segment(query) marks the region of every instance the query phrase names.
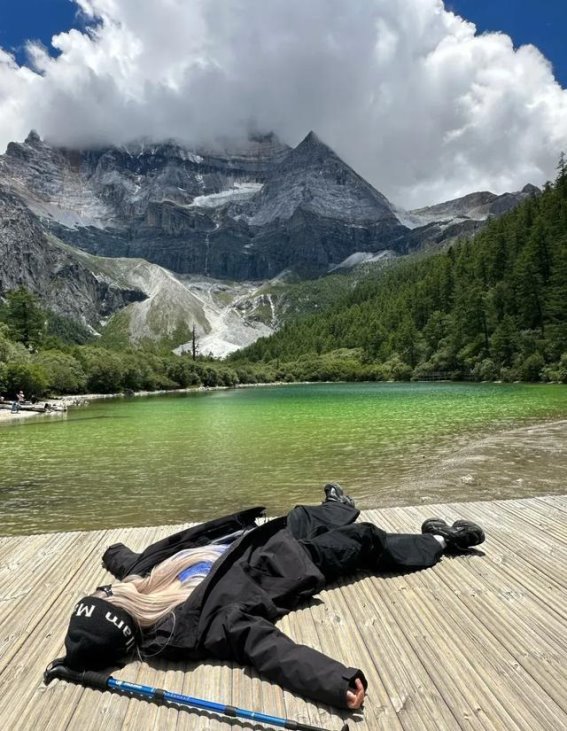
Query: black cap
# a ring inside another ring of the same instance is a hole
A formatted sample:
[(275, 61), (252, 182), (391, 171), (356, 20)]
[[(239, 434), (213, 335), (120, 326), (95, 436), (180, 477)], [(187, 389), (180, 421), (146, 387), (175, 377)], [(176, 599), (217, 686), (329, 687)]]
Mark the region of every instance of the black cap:
[(101, 598), (88, 596), (78, 602), (72, 614), (65, 640), (66, 654), (65, 664), (76, 670), (98, 670), (122, 664), (136, 645), (136, 623), (130, 614)]

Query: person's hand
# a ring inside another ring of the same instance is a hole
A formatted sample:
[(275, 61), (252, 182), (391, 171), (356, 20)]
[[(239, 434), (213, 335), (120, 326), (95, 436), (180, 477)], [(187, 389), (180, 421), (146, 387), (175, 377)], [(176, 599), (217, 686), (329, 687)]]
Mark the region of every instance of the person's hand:
[(361, 707), (363, 703), (365, 696), (365, 692), (364, 687), (359, 677), (355, 681), (355, 688), (347, 690), (346, 696), (347, 706), (350, 709), (357, 709)]

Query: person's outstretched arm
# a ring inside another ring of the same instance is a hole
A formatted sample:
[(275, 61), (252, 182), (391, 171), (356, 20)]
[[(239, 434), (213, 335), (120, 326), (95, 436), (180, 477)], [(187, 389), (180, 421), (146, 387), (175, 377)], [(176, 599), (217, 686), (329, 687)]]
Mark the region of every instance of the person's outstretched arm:
[(235, 660), (241, 664), (252, 666), (265, 678), (302, 696), (339, 708), (359, 708), (363, 702), (367, 683), (363, 673), (359, 669), (350, 668), (314, 649), (294, 642), (266, 619), (248, 614), (234, 604), (218, 612), (208, 628), (204, 642), (205, 649), (217, 659)]

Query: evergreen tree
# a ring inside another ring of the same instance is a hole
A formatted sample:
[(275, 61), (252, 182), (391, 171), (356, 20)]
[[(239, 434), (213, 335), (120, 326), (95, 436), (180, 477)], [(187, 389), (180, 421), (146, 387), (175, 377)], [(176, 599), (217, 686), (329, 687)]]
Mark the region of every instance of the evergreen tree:
[(28, 348), (34, 348), (38, 346), (42, 339), (45, 327), (46, 318), (45, 314), (38, 304), (35, 296), (23, 287), (6, 293), (6, 306), (4, 318), (10, 329), (13, 339), (23, 344)]

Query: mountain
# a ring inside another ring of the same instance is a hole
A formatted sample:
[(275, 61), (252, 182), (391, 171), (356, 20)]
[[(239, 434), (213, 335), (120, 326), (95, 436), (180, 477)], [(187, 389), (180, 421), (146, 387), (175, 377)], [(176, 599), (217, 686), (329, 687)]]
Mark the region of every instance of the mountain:
[(488, 192), (476, 193), (437, 205), (406, 212), (398, 210), (311, 131), (295, 149), (284, 145), (273, 134), (253, 137), (243, 142), (227, 141), (213, 149), (190, 150), (172, 141), (160, 144), (138, 143), (120, 147), (79, 150), (52, 147), (32, 132), (23, 143), (10, 143), (0, 162), (0, 182), (17, 196), (38, 216), (44, 229), (72, 246), (101, 256), (141, 258), (175, 272), (231, 280), (268, 280), (288, 270), (303, 278), (318, 276), (338, 267), (374, 257), (386, 251), (395, 256), (477, 231), (488, 218), (501, 215), (538, 190), (531, 185), (518, 192), (498, 196)]
[(283, 269), (289, 268), (305, 276), (315, 276), (331, 269), (356, 252), (378, 252), (390, 247), (402, 253), (407, 229), (398, 220), (389, 201), (340, 159), (333, 151), (312, 132), (295, 149), (291, 150), (255, 198), (255, 210), (247, 220), (254, 233), (254, 250), (262, 253), (272, 276)]
[(538, 187), (528, 184), (520, 192), (497, 195), (487, 191), (474, 193), (436, 205), (413, 210), (409, 213), (421, 224), (459, 219), (469, 219), (479, 221), (484, 221), (491, 217), (497, 217), (511, 210), (528, 197), (540, 192)]
[(96, 333), (107, 329), (103, 338), (121, 339), (122, 344), (164, 339), (183, 349), (191, 337), (194, 326), (200, 353), (221, 357), (273, 332), (275, 314), (270, 295), (261, 291), (258, 284), (240, 283), (230, 284), (194, 277), (179, 277), (163, 268), (140, 259), (99, 257), (71, 247), (42, 229), (39, 219), (17, 196), (0, 186), (0, 294), (22, 286), (36, 294), (44, 306), (59, 314), (82, 323)]
[[(524, 190), (525, 200), (503, 217), (491, 218), (485, 228), (471, 240), (463, 240), (426, 256), (407, 257), (398, 264), (355, 281), (357, 271), (342, 276), (356, 285), (342, 288), (329, 305), (295, 321), (287, 321), (272, 338), (262, 339), (232, 358), (233, 363), (261, 362), (264, 367), (277, 367), (282, 374), (291, 371), (298, 380), (421, 380), (456, 379), (522, 381), (553, 380), (567, 382), (567, 168), (561, 163), (557, 180), (536, 197), (533, 190)], [(493, 196), (482, 194), (458, 205), (453, 201), (449, 213), (501, 203)]]
[(158, 145), (136, 144), (128, 147), (78, 151), (51, 147), (32, 132), (23, 144), (11, 143), (0, 160), (0, 177), (41, 218), (45, 226), (61, 240), (97, 255), (143, 258), (180, 274), (194, 273), (217, 278), (255, 280), (271, 278), (287, 268), (302, 276), (317, 276), (357, 251), (379, 251), (387, 247), (402, 251), (406, 228), (399, 223), (389, 202), (358, 175), (312, 132), (292, 151), (271, 135), (249, 140), (246, 144), (223, 149), (191, 151), (173, 143)]
[(516, 194), (478, 193), (439, 205), (408, 212), (399, 211), (312, 132), (293, 150), (271, 134), (254, 136), (244, 141), (225, 140), (212, 148), (191, 150), (172, 141), (159, 144), (142, 141), (125, 146), (80, 150), (52, 147), (32, 131), (23, 143), (10, 143), (0, 162), (0, 294), (22, 285), (35, 292), (46, 307), (89, 325), (94, 330), (132, 341), (164, 338), (173, 346), (186, 347), (194, 326), (201, 352), (224, 355), (270, 333), (281, 322), (285, 296), (272, 296), (263, 283), (285, 275), (301, 280), (371, 262), (383, 263), (389, 259), (472, 232), (537, 190), (531, 186)]
[(115, 277), (119, 275), (122, 281), (141, 290), (147, 298), (142, 301), (132, 302), (115, 314), (103, 331), (102, 341), (125, 346), (129, 343), (139, 344), (145, 341), (164, 341), (179, 353), (191, 350), (194, 327), (197, 349), (200, 354), (221, 358), (264, 337), (272, 335), (276, 328), (275, 311), (271, 296), (255, 283), (228, 283), (196, 276), (180, 276), (144, 260), (104, 258), (83, 254), (91, 259), (91, 266), (107, 272)]
[(400, 221), (412, 230), (408, 237), (411, 249), (452, 241), (460, 237), (469, 237), (481, 230), (490, 219), (499, 217), (512, 210), (525, 200), (541, 193), (540, 189), (528, 183), (521, 191), (498, 195), (487, 191), (473, 193), (435, 205), (409, 211), (396, 211)]

